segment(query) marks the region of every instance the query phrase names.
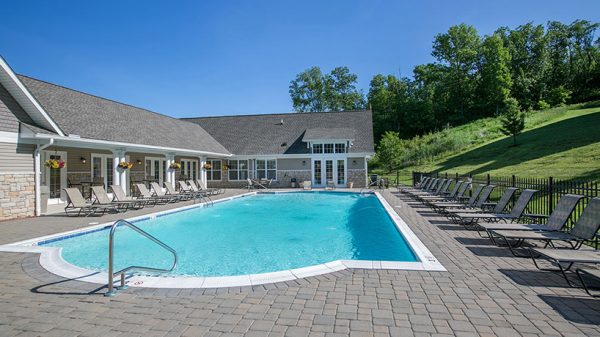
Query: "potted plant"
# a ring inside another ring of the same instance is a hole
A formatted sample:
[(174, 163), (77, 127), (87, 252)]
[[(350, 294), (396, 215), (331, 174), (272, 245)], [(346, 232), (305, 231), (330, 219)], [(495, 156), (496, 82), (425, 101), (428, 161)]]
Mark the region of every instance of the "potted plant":
[(133, 163), (128, 162), (124, 161), (123, 161), (118, 164), (118, 166), (119, 168), (124, 170), (131, 169), (133, 167)]
[(211, 164), (207, 162), (208, 163), (206, 163), (203, 165), (203, 169), (208, 170), (210, 170), (212, 168)]
[(174, 170), (178, 170), (181, 169), (181, 163), (177, 162), (174, 162), (170, 164), (169, 168)]
[(65, 167), (65, 162), (61, 160), (51, 159), (44, 161), (44, 165), (49, 168), (54, 169), (61, 169)]

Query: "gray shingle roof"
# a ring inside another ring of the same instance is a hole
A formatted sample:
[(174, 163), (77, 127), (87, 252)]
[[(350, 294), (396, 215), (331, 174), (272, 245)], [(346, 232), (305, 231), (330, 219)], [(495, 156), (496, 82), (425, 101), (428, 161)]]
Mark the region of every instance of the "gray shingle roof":
[(110, 141), (201, 151), (228, 154), (228, 151), (199, 125), (163, 115), (125, 104), (84, 93), (24, 76), (18, 74), (19, 78), (65, 134), (72, 134), (87, 138)]
[(349, 128), (311, 128), (306, 130), (306, 131), (302, 140), (306, 142), (316, 140), (353, 140), (355, 137), (356, 130)]
[(307, 129), (328, 129), (331, 133), (331, 129), (342, 130), (354, 130), (353, 145), (349, 150), (350, 153), (374, 153), (372, 122), (372, 115), (370, 111), (349, 111), (345, 112), (323, 112), (272, 114), (193, 118), (184, 119), (199, 124), (232, 153), (239, 155), (301, 154), (310, 152), (303, 140), (304, 135)]

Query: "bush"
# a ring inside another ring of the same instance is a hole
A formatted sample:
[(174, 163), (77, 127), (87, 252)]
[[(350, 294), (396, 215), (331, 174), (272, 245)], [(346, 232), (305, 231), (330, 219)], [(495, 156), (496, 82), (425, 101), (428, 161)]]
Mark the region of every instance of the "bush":
[(540, 100), (537, 105), (538, 110), (545, 110), (550, 108), (551, 106), (544, 100)]
[(549, 91), (547, 95), (547, 99), (548, 103), (552, 106), (560, 106), (564, 105), (570, 100), (572, 92), (564, 87), (565, 86), (560, 86), (558, 87), (553, 89)]

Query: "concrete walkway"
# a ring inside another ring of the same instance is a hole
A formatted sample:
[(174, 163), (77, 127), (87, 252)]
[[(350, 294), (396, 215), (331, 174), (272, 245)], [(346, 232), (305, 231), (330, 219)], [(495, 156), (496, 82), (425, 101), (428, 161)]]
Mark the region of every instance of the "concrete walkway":
[[(600, 335), (600, 301), (587, 296), (581, 290), (567, 288), (562, 278), (556, 273), (537, 271), (530, 260), (514, 258), (504, 249), (493, 246), (473, 232), (463, 230), (434, 215), (427, 209), (386, 191), (385, 196), (414, 231), (449, 271), (444, 272), (389, 271), (353, 269), (289, 282), (252, 287), (219, 289), (129, 289), (110, 299), (101, 295), (105, 291), (91, 284), (61, 279), (39, 267), (36, 254), (0, 253), (0, 336), (326, 336), (566, 336)], [(25, 238), (3, 222), (0, 234), (11, 233), (12, 240)]]

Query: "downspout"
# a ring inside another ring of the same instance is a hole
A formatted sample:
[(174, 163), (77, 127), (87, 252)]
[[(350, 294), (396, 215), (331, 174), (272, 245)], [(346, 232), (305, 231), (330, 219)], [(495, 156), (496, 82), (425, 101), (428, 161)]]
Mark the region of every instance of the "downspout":
[(35, 182), (35, 215), (40, 217), (41, 213), (41, 190), (40, 192), (41, 184), (41, 160), (40, 155), (42, 150), (54, 144), (54, 138), (50, 138), (49, 143), (42, 145), (38, 144), (34, 152), (34, 164), (35, 168), (34, 170), (35, 174), (34, 178)]

